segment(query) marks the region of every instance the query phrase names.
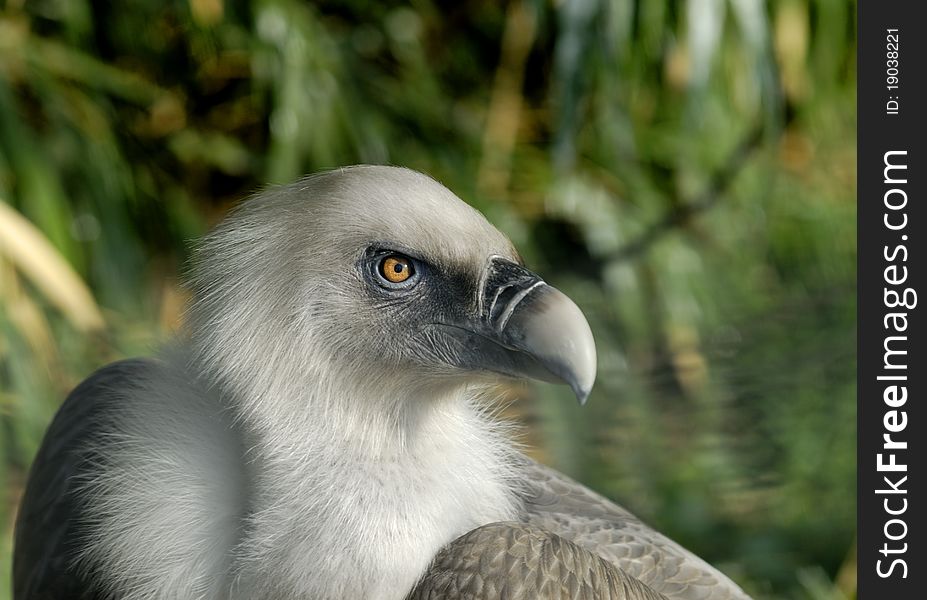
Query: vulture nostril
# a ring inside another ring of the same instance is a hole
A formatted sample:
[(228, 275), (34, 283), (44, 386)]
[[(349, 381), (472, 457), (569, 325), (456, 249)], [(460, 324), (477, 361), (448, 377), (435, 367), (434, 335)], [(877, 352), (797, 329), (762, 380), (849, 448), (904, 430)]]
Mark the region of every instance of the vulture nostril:
[(495, 294), (488, 313), (489, 322), (493, 324), (497, 323), (499, 318), (519, 291), (519, 287), (514, 284), (510, 284), (499, 287)]
[(494, 326), (497, 332), (502, 333), (514, 313), (529, 294), (538, 287), (546, 285), (544, 281), (537, 279), (530, 279), (511, 286), (507, 291), (512, 291), (504, 304), (502, 304), (498, 312), (498, 316), (494, 318)]

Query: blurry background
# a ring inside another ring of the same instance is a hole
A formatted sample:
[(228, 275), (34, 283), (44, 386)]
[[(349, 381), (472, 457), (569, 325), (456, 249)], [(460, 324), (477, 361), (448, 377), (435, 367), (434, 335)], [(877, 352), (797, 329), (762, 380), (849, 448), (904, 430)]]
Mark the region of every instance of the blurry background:
[(359, 162), (400, 164), (430, 173), (481, 210), (515, 241), (530, 265), (580, 303), (596, 332), (601, 374), (587, 408), (579, 410), (566, 387), (521, 387), (512, 415), (525, 422), (536, 455), (615, 499), (727, 572), (758, 598), (855, 598), (855, 3), (841, 0), (520, 0), (330, 1), (311, 4), (289, 0), (5, 0), (0, 7), (0, 599), (8, 597), (13, 510), (44, 428), (69, 389), (98, 366), (124, 356), (147, 354), (180, 325), (184, 294), (179, 283), (189, 244), (239, 200), (266, 183), (285, 182), (311, 171)]

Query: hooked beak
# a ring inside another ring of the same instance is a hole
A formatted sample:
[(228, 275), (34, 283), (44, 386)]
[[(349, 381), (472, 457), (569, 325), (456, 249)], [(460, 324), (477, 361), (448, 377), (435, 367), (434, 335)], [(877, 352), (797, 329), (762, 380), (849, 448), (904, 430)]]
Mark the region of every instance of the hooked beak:
[(486, 265), (479, 296), (478, 313), (461, 322), (440, 324), (453, 348), (451, 362), (456, 366), (473, 370), (486, 370), (517, 378), (527, 377), (550, 382), (569, 384), (581, 405), (585, 404), (596, 376), (596, 350), (591, 330), (580, 309), (564, 294), (527, 269), (499, 257), (492, 257)]

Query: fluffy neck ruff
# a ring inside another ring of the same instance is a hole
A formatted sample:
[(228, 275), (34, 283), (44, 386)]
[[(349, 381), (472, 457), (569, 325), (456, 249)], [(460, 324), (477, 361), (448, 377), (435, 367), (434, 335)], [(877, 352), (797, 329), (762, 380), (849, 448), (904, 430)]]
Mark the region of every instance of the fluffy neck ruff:
[(236, 553), (240, 558), (233, 597), (404, 598), (441, 546), (477, 526), (516, 517), (515, 453), (503, 424), (484, 411), (477, 392), (460, 386), (388, 385), (375, 381), (349, 385), (343, 369), (308, 367), (290, 379), (283, 377), (238, 379), (235, 408), (248, 445), (248, 478), (252, 483), (246, 532)]

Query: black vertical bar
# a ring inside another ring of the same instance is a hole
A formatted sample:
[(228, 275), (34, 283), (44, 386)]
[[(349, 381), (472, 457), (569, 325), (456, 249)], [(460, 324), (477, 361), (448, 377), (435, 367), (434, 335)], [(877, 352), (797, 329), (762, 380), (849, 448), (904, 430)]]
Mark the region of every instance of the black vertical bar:
[(858, 597), (864, 600), (924, 598), (925, 561), (924, 494), (914, 490), (925, 490), (924, 463), (927, 411), (927, 363), (923, 349), (926, 316), (920, 302), (927, 302), (927, 260), (923, 240), (927, 235), (927, 150), (924, 112), (927, 108), (924, 79), (927, 63), (927, 21), (919, 17), (925, 7), (920, 1), (864, 1), (858, 5), (858, 487)]

